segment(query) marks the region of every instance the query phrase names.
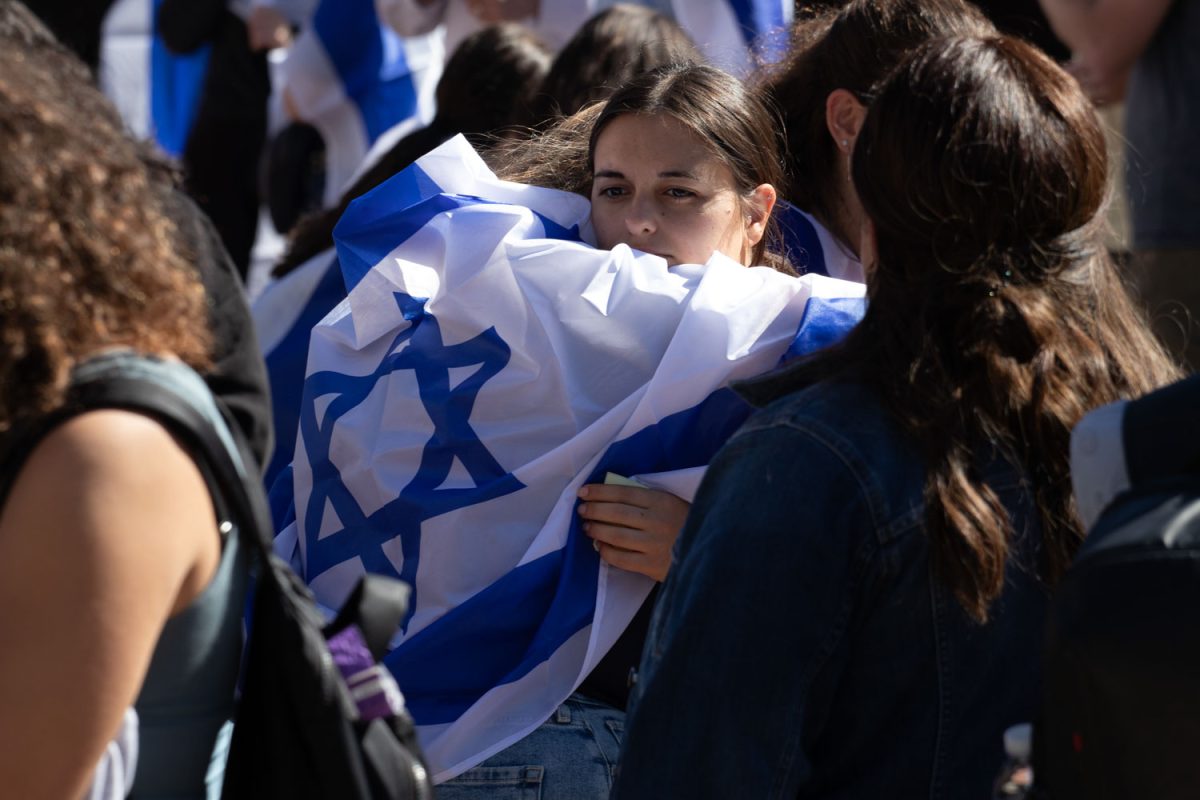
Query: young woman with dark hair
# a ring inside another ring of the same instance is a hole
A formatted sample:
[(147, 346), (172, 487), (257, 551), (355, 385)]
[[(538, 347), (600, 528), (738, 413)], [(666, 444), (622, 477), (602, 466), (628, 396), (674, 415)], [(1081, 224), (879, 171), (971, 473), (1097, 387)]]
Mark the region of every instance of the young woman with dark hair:
[[(773, 116), (738, 80), (716, 68), (693, 64), (662, 67), (631, 79), (609, 99), (590, 130), (588, 162), (592, 172), (592, 219), (599, 247), (607, 249), (619, 243), (665, 256), (669, 264), (706, 263), (716, 250), (746, 266), (769, 264), (773, 210), (782, 173), (776, 150), (764, 144), (771, 141)], [(662, 253), (663, 244), (674, 249)]]
[(1038, 701), (1040, 636), (1047, 595), (1082, 539), (1068, 475), (1069, 433), (1088, 409), (1161, 386), (1179, 375), (1131, 301), (1102, 243), (1107, 167), (1102, 127), (1076, 82), (1038, 50), (1013, 38), (990, 36), (931, 40), (877, 87), (857, 138), (850, 174), (864, 213), (859, 240), (867, 271), (869, 305), (864, 319), (841, 344), (740, 388), (749, 401), (762, 407), (713, 460), (686, 524), (651, 627), (632, 703), (615, 797), (984, 797), (1003, 758), (1001, 735), (1006, 726), (1033, 718)]
[[(776, 183), (782, 175), (771, 126), (773, 117), (737, 79), (713, 67), (692, 64), (663, 67), (638, 76), (619, 88), (603, 106), (568, 119), (570, 138), (546, 134), (584, 160), (590, 172), (584, 179), (569, 165), (562, 176), (553, 170), (560, 148), (537, 151), (538, 139), (510, 151), (512, 170), (544, 178), (553, 188), (563, 188), (560, 178), (593, 198), (592, 221), (599, 248), (623, 246), (661, 256), (669, 267), (724, 257), (748, 267), (773, 260), (768, 247)], [(467, 797), (504, 770), (537, 768), (542, 776), (541, 797), (579, 799), (607, 797), (620, 741), (631, 670), (638, 664), (654, 596), (653, 592), (615, 644), (554, 716), (521, 741), (439, 787), (439, 798)], [(689, 509), (687, 502), (666, 492), (633, 486), (591, 484), (582, 488), (578, 512), (602, 559), (611, 566), (663, 580), (671, 566), (671, 549)]]

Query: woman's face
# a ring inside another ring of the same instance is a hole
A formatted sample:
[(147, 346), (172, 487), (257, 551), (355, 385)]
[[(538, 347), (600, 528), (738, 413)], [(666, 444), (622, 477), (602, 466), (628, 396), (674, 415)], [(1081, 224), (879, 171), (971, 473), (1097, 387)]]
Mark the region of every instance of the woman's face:
[[(749, 265), (755, 244), (761, 239), (774, 199), (774, 191), (767, 183), (755, 190), (748, 202), (739, 195), (732, 171), (695, 133), (668, 114), (622, 114), (608, 122), (595, 146), (591, 217), (600, 248), (609, 249), (620, 243), (665, 258), (669, 266), (688, 263), (704, 264), (716, 250), (745, 265)], [(771, 196), (763, 213), (761, 198), (765, 186)]]

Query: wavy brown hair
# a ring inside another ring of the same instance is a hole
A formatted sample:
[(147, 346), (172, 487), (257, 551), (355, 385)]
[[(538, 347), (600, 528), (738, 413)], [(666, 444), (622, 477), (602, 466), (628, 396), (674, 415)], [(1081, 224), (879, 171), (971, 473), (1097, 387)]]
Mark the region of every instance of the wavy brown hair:
[(782, 197), (813, 215), (845, 242), (858, 232), (837, 230), (838, 182), (845, 179), (837, 170), (839, 161), (825, 118), (826, 99), (835, 89), (846, 89), (867, 106), (888, 74), (912, 50), (931, 39), (952, 35), (991, 34), (995, 30), (976, 7), (965, 0), (855, 0), (838, 4), (812, 7), (798, 13), (787, 59), (759, 79), (757, 88), (779, 108), (782, 115), (782, 146), (787, 180), (779, 189)]
[(957, 37), (930, 42), (896, 70), (873, 101), (855, 148), (852, 178), (876, 233), (878, 259), (868, 267), (868, 307), (864, 319), (841, 344), (812, 360), (803, 371), (814, 377), (849, 371), (872, 388), (918, 451), (925, 466), (925, 522), (934, 570), (972, 617), (983, 622), (1003, 586), (1013, 524), (996, 494), (981, 477), (986, 460), (998, 454), (1020, 470), (1035, 502), (1042, 529), (1040, 575), (1052, 585), (1067, 566), (1083, 535), (1072, 497), (1068, 463), (1070, 430), (1089, 409), (1146, 392), (1175, 379), (1180, 373), (1150, 333), (1103, 245), (1107, 160), (1100, 122), (1075, 81), (1037, 49), (1011, 37)]
[(209, 335), (205, 294), (191, 266), (179, 257), (177, 228), (162, 210), (166, 176), (144, 162), (139, 146), (128, 136), (114, 108), (80, 71), (76, 60), (66, 52), (8, 38), (0, 51), (0, 254), (0, 433), (9, 429), (23, 416), (47, 412), (60, 402), (73, 365), (106, 347), (121, 346), (152, 354), (173, 354), (200, 370), (209, 367)]

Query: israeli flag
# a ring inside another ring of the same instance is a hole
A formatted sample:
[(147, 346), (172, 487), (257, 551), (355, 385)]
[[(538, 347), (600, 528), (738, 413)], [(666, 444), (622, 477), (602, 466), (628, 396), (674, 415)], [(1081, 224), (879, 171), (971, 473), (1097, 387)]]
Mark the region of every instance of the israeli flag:
[(385, 660), (404, 692), (438, 783), (449, 779), (526, 735), (546, 719), (596, 665), (635, 615), (653, 581), (603, 564), (578, 524), (576, 490), (612, 471), (690, 498), (707, 463), (750, 411), (726, 384), (770, 370), (788, 353), (808, 352), (840, 338), (863, 314), (863, 286), (819, 276), (789, 277), (766, 268), (746, 268), (717, 253), (707, 264), (668, 268), (663, 259), (619, 246), (608, 252), (592, 248), (588, 200), (576, 195), (499, 181), (459, 136), (352, 204), (335, 231), (338, 260), (349, 296), (312, 330), (294, 461), (271, 492), (276, 511), (292, 506), (277, 541), (325, 607), (336, 608), (365, 571), (399, 576), (414, 586), (412, 609)]
[(440, 32), (420, 37), (401, 38), (377, 19), (374, 0), (319, 0), (310, 22), (293, 43), (281, 68), (282, 81), (296, 113), (319, 129), (325, 141), (327, 163), (325, 205), (334, 204), (374, 143), (396, 126), (405, 126), (389, 140), (430, 122), (434, 113), (434, 93), (444, 59)]

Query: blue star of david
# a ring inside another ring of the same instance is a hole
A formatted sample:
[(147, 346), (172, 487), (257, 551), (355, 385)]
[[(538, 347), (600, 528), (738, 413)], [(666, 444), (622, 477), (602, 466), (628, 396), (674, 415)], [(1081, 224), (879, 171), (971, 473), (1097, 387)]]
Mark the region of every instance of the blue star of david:
[[(446, 347), (437, 320), (425, 310), (426, 300), (398, 292), (393, 295), (405, 319), (412, 323), (394, 339), (386, 357), (373, 373), (357, 377), (330, 371), (313, 373), (304, 382), (300, 427), (312, 472), (312, 491), (307, 501), (304, 528), (307, 549), (306, 572), (312, 577), (357, 555), (368, 572), (397, 576), (415, 587), (404, 629), (416, 606), (415, 579), (419, 563), (422, 522), (447, 512), (513, 493), (524, 486), (495, 459), (472, 428), (469, 420), (480, 388), (507, 365), (512, 351), (492, 327), (470, 340)], [(425, 410), (434, 427), (424, 447), (417, 472), (397, 497), (367, 516), (343, 482), (328, 453), (337, 420), (366, 400), (380, 379), (397, 370), (413, 370)], [(475, 486), (464, 488), (439, 488), (447, 479), (456, 456), (468, 472)], [(345, 527), (318, 540), (318, 534), (327, 501)], [(382, 545), (400, 536), (403, 562), (398, 572), (382, 549)], [(449, 368), (479, 366), (477, 370), (451, 390)], [(317, 418), (316, 400), (334, 394), (321, 420)]]

